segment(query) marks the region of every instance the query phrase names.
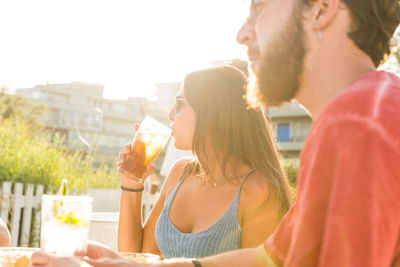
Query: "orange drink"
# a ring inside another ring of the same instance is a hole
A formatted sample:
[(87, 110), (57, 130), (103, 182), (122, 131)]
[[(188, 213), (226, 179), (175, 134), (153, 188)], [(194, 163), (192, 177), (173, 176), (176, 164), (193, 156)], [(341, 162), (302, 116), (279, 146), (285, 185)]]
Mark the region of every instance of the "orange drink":
[(147, 116), (141, 124), (132, 141), (132, 150), (122, 165), (117, 168), (118, 171), (131, 178), (141, 183), (147, 165), (154, 160), (154, 159), (161, 151), (169, 140), (170, 133), (170, 129), (152, 118)]

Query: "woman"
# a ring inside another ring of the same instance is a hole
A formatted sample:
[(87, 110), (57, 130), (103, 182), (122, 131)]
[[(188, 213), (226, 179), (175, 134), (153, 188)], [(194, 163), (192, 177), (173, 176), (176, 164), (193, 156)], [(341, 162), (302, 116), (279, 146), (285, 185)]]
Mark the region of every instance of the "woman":
[[(262, 112), (258, 110), (248, 109), (244, 97), (247, 81), (244, 75), (234, 67), (222, 66), (191, 73), (185, 77), (182, 89), (177, 93), (175, 106), (169, 115), (176, 148), (184, 150), (192, 150), (196, 156), (196, 160), (183, 159), (177, 162), (168, 175), (161, 190), (160, 195), (143, 227), (141, 220), (141, 192), (122, 191), (118, 237), (119, 252), (147, 252), (161, 255), (165, 258), (178, 257), (202, 257), (234, 249), (259, 246), (271, 234), (290, 205), (289, 188), (266, 120)], [(139, 190), (143, 185), (121, 174), (122, 187)], [(120, 154), (119, 165), (123, 164), (131, 149), (129, 145)], [(153, 167), (149, 165), (146, 177)]]

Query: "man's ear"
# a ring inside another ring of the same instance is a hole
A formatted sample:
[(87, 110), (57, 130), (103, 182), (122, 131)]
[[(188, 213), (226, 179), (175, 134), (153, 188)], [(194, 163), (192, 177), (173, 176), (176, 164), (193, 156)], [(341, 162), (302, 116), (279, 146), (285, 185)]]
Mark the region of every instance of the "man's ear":
[(313, 5), (312, 20), (315, 25), (315, 27), (319, 27), (321, 31), (329, 25), (335, 18), (338, 13), (341, 4), (341, 0), (317, 0)]

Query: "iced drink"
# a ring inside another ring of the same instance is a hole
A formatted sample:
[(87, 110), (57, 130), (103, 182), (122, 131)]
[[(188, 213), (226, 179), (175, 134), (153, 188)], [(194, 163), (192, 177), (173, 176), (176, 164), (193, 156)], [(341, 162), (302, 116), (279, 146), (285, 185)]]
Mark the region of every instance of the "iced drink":
[(138, 130), (133, 139), (132, 144), (132, 153), (128, 155), (125, 161), (122, 165), (118, 167), (118, 171), (131, 178), (141, 182), (147, 165), (154, 160), (154, 159), (161, 151), (168, 141), (170, 134), (170, 129), (150, 117), (146, 117), (141, 124)]
[(40, 241), (42, 250), (49, 253), (53, 253), (57, 255), (66, 256), (71, 256), (77, 253), (83, 253), (86, 251), (89, 229), (89, 225), (92, 213), (92, 205), (93, 201), (92, 197), (84, 196), (70, 196), (48, 195), (42, 195), (41, 220), (41, 237)]

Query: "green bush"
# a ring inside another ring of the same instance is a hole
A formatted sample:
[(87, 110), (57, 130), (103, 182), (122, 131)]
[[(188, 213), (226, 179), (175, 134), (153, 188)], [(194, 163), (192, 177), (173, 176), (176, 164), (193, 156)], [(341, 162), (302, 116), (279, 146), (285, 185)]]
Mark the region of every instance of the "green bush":
[(299, 160), (295, 159), (286, 159), (284, 162), (284, 170), (285, 170), (289, 181), (292, 187), (296, 188), (297, 179), (297, 175), (299, 164)]
[(120, 180), (118, 172), (116, 171), (116, 167), (107, 165), (106, 163), (98, 168), (92, 170), (92, 171), (88, 177), (89, 182), (88, 183), (89, 187), (92, 188), (112, 188), (119, 189), (120, 187)]
[(77, 190), (79, 192), (89, 187), (96, 187), (107, 188), (105, 187), (117, 188), (119, 185), (118, 175), (114, 169), (104, 165), (96, 169), (93, 168), (93, 161), (94, 153), (77, 152), (70, 151), (63, 143), (63, 139), (58, 134), (53, 135), (39, 127), (31, 125), (23, 120), (7, 119), (1, 121), (0, 130), (0, 182), (6, 181), (37, 184), (42, 184), (56, 189), (63, 178), (68, 180), (69, 188)]

